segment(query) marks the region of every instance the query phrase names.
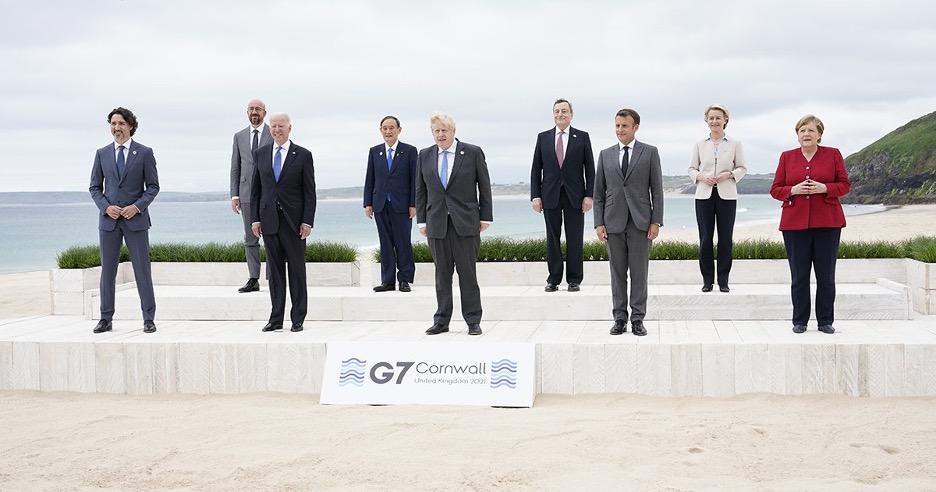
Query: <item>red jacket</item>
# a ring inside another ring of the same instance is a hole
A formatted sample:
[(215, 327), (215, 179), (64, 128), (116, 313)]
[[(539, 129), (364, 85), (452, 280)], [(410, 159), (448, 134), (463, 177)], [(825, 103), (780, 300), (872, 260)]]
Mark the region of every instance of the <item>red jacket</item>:
[[(811, 161), (807, 161), (799, 148), (786, 151), (781, 154), (777, 170), (770, 192), (775, 199), (782, 201), (782, 212), (779, 230), (800, 230), (812, 228), (840, 228), (846, 225), (845, 216), (839, 198), (850, 192), (850, 181), (844, 165), (844, 160), (839, 150), (834, 148), (819, 146)], [(808, 195), (790, 195), (793, 186), (805, 180), (807, 176), (813, 180), (825, 184), (828, 193)]]

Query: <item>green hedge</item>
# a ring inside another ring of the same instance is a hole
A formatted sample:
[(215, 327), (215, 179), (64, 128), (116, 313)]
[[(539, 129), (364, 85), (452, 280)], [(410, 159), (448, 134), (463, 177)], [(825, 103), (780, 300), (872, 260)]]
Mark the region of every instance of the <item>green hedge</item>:
[[(232, 243), (228, 244), (218, 243), (195, 244), (175, 243), (151, 244), (150, 259), (154, 262), (246, 262), (243, 243)], [(307, 245), (304, 258), (309, 262), (354, 262), (357, 258), (356, 248), (348, 244), (331, 242), (312, 242)], [(68, 248), (57, 256), (58, 267), (64, 269), (76, 269), (100, 266), (99, 249), (97, 245), (87, 245)], [(120, 262), (129, 261), (129, 251), (123, 245), (120, 256)], [(265, 250), (260, 247), (261, 261), (265, 261)]]
[[(921, 237), (900, 241), (842, 241), (839, 251), (839, 258), (857, 259), (862, 258), (910, 258), (929, 263), (936, 263), (936, 237)], [(513, 239), (496, 237), (482, 239), (480, 248), (479, 262), (534, 262), (546, 260), (545, 239)], [(735, 241), (732, 257), (736, 259), (786, 259), (786, 252), (783, 242), (763, 239)], [(653, 244), (650, 255), (652, 260), (698, 260), (698, 244), (682, 241), (658, 241)], [(583, 251), (584, 261), (607, 261), (608, 257), (605, 243), (594, 240), (585, 242)], [(420, 263), (432, 263), (432, 255), (426, 242), (413, 243), (415, 262)], [(380, 253), (378, 249), (373, 255), (375, 262), (380, 262)], [(564, 256), (566, 252), (566, 245), (564, 241), (561, 248)]]

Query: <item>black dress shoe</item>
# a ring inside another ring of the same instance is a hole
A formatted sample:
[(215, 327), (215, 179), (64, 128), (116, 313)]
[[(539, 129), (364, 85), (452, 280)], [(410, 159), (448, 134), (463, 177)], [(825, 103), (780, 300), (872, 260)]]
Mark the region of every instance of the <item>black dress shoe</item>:
[(282, 330), (283, 328), (282, 322), (276, 323), (272, 322), (268, 322), (262, 329), (262, 332), (269, 332), (278, 330)]
[(407, 282), (400, 282), (399, 286), (399, 290), (402, 292), (411, 292), (411, 287), (409, 283)]
[(387, 284), (382, 284), (374, 287), (373, 290), (375, 292), (379, 292), (394, 291), (395, 289), (395, 284), (391, 283)]
[(468, 335), (481, 335), (482, 331), (479, 324), (470, 324), (468, 328)]
[(616, 320), (610, 331), (610, 335), (620, 335), (626, 332), (626, 321), (622, 320)]
[(701, 289), (702, 292), (711, 292), (713, 289), (713, 285), (711, 284), (704, 284)]
[(835, 330), (832, 325), (819, 325), (818, 330), (821, 332), (828, 334), (832, 334), (836, 331)]
[(544, 289), (545, 292), (554, 292), (558, 291), (558, 286), (555, 284), (547, 284)]
[(144, 321), (143, 326), (144, 326), (143, 331), (145, 333), (152, 333), (156, 332), (156, 327), (155, 323), (151, 320), (146, 320), (148, 321)]
[(642, 320), (633, 320), (632, 323), (632, 331), (634, 335), (639, 336), (643, 336), (647, 335), (647, 332), (643, 325)]
[(435, 335), (448, 332), (449, 330), (448, 326), (444, 326), (435, 324), (425, 331), (426, 335)]
[(258, 278), (249, 278), (245, 285), (238, 289), (238, 293), (244, 293), (258, 291), (260, 290)]
[(725, 285), (720, 285), (719, 288), (720, 292), (726, 293), (730, 292), (730, 290), (729, 286)]
[(576, 292), (580, 291), (580, 285), (577, 283), (569, 283), (568, 287), (568, 291), (571, 292)]
[(793, 328), (793, 332), (796, 333), (804, 333), (806, 330), (806, 325), (794, 325)]
[(293, 324), (290, 330), (292, 332), (299, 332), (303, 331), (303, 326), (300, 324)]
[(101, 319), (97, 324), (93, 330), (93, 333), (97, 334), (98, 333), (102, 333), (112, 331), (112, 321), (110, 320)]

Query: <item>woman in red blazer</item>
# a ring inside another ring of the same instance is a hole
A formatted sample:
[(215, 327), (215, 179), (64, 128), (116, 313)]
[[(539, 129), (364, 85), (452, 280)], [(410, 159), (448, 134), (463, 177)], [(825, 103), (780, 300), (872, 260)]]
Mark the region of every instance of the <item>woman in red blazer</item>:
[(791, 292), (793, 308), (793, 332), (804, 333), (810, 316), (810, 270), (814, 267), (817, 284), (816, 303), (816, 315), (819, 331), (830, 334), (834, 333), (835, 265), (839, 246), (841, 230), (847, 224), (839, 198), (850, 192), (850, 182), (841, 153), (835, 148), (819, 146), (824, 129), (823, 122), (813, 115), (805, 115), (795, 126), (800, 148), (782, 152), (771, 189), (771, 195), (783, 203), (780, 225), (791, 271)]

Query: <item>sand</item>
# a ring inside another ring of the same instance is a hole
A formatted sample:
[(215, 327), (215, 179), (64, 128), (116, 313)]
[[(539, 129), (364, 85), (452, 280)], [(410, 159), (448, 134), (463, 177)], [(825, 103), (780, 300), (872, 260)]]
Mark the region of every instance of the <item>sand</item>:
[[(694, 398), (656, 398), (628, 395), (575, 396), (539, 396), (533, 409), (505, 409), (441, 406), (318, 406), (317, 397), (271, 394), (191, 396), (181, 395), (139, 397), (89, 394), (0, 391), (0, 490), (154, 489), (245, 490), (330, 489), (361, 490), (408, 489), (454, 490), (625, 489), (668, 490), (732, 489), (789, 490), (936, 490), (936, 398), (865, 399), (834, 396), (789, 397), (753, 395), (724, 399)], [(898, 239), (920, 233), (936, 235), (936, 206), (912, 206), (850, 219), (844, 238)], [(0, 320), (49, 313), (48, 273), (0, 275)], [(736, 237), (772, 237), (775, 225), (740, 227)]]

